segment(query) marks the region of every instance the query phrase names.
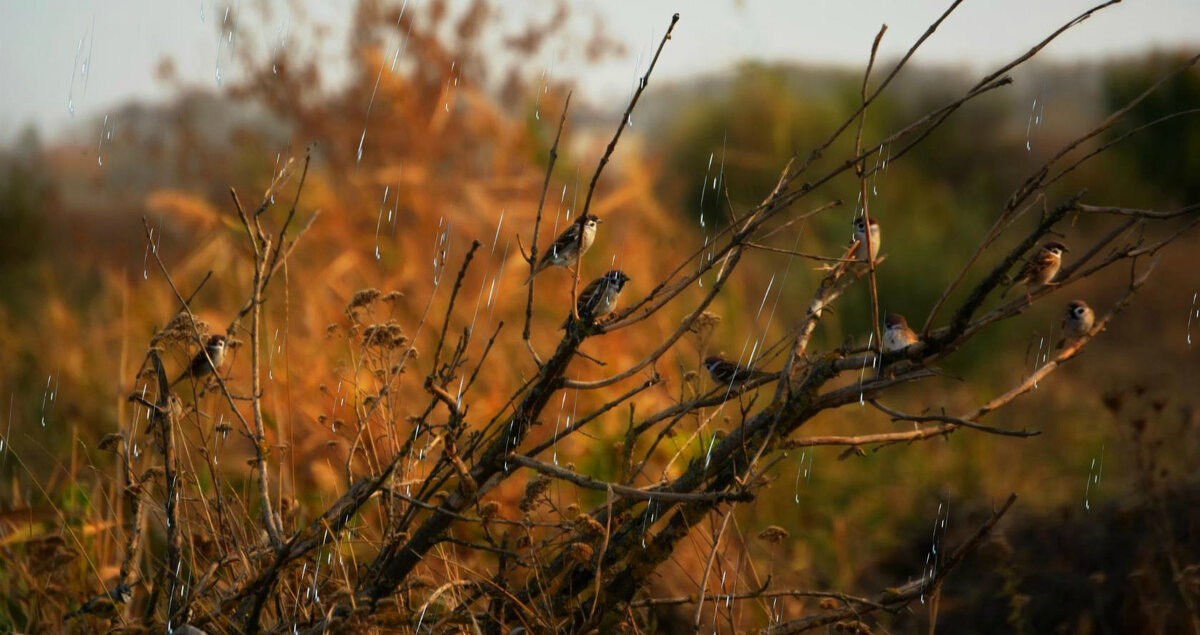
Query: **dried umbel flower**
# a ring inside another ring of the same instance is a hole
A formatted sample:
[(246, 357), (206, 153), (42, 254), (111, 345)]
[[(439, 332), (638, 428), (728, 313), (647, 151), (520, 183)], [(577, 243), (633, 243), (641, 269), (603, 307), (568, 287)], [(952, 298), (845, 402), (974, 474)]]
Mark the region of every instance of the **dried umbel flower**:
[(704, 311), (694, 320), (689, 327), (689, 332), (698, 335), (703, 336), (712, 331), (721, 321), (720, 315), (708, 311)]
[(593, 549), (589, 544), (581, 542), (575, 542), (568, 546), (565, 554), (567, 558), (578, 563), (583, 563), (591, 560), (593, 553)]
[(351, 314), (357, 309), (369, 306), (379, 299), (382, 294), (378, 289), (370, 288), (361, 290), (356, 293), (346, 307), (347, 314)]
[(101, 439), (98, 445), (98, 448), (103, 451), (109, 451), (115, 453), (119, 453), (122, 445), (124, 442), (124, 435), (120, 433), (110, 433)]
[(398, 291), (391, 291), (381, 298), (382, 302), (393, 303), (398, 301), (405, 296), (404, 294)]
[(525, 492), (519, 504), (519, 508), (524, 512), (530, 511), (534, 506), (538, 497), (547, 490), (550, 484), (549, 478), (542, 476), (538, 476), (527, 483)]
[(776, 544), (781, 542), (789, 536), (789, 533), (781, 527), (776, 525), (772, 525), (761, 531), (758, 535), (759, 538), (769, 543)]
[(162, 330), (152, 338), (151, 344), (156, 345), (160, 343), (183, 342), (196, 343), (196, 334), (199, 333), (204, 338), (209, 330), (209, 324), (197, 319), (193, 324), (192, 316), (187, 313), (180, 313), (165, 325)]
[(481, 505), (479, 512), (480, 518), (486, 520), (494, 518), (498, 515), (501, 508), (500, 502), (495, 501), (489, 501)]
[(593, 534), (603, 534), (605, 531), (605, 527), (588, 514), (584, 513), (573, 521), (574, 528), (582, 535)]
[(371, 347), (375, 346), (390, 350), (408, 346), (409, 340), (403, 333), (402, 327), (394, 322), (389, 322), (385, 324), (371, 324), (364, 329), (362, 343), (364, 347)]

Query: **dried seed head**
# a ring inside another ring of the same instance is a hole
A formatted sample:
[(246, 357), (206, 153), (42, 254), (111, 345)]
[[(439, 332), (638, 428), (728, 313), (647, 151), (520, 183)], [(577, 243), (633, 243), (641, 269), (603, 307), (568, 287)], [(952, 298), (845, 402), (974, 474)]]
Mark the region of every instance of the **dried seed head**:
[(110, 433), (101, 439), (98, 445), (98, 448), (103, 451), (108, 451), (119, 454), (121, 446), (124, 442), (124, 435), (120, 433)]
[(139, 482), (143, 484), (151, 480), (157, 480), (161, 478), (165, 475), (165, 469), (161, 466), (151, 466), (144, 471), (139, 481)]
[(547, 477), (539, 476), (528, 482), (526, 486), (525, 492), (519, 504), (519, 508), (524, 512), (528, 512), (535, 506), (537, 498), (549, 488), (550, 481)]
[(712, 331), (721, 321), (721, 315), (708, 311), (704, 311), (693, 321), (689, 327), (689, 332), (698, 335), (703, 336)]
[(499, 502), (495, 501), (489, 501), (480, 506), (479, 516), (483, 519), (490, 519), (496, 517), (499, 513), (501, 506)]
[(575, 542), (568, 546), (566, 553), (567, 558), (579, 563), (587, 562), (591, 560), (593, 553), (593, 549), (589, 544), (581, 542)]
[(761, 531), (758, 535), (759, 538), (767, 542), (774, 544), (781, 542), (789, 536), (789, 533), (781, 527), (776, 525), (772, 525)]
[(358, 291), (352, 298), (346, 308), (346, 313), (351, 314), (357, 309), (369, 306), (379, 299), (382, 294), (378, 289), (370, 288)]
[(385, 324), (373, 324), (366, 327), (363, 332), (361, 344), (365, 347), (377, 347), (387, 350), (392, 350), (404, 347), (409, 344), (409, 340), (403, 333), (403, 328), (398, 324), (391, 321)]
[(593, 534), (599, 535), (605, 533), (605, 527), (588, 514), (584, 513), (573, 521), (574, 528), (582, 535)]

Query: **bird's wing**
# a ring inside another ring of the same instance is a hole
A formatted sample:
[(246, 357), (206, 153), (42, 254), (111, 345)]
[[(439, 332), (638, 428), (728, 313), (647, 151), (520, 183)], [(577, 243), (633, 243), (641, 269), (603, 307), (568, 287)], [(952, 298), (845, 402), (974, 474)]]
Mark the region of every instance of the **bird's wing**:
[(602, 297), (605, 278), (599, 278), (587, 284), (579, 294), (577, 302), (577, 307), (578, 311), (581, 315), (594, 309)]

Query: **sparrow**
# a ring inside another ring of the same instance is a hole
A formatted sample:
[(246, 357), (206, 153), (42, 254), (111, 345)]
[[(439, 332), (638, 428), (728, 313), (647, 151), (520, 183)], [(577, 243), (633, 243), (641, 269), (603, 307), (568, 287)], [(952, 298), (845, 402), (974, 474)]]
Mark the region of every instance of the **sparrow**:
[(214, 368), (222, 365), (227, 348), (225, 335), (213, 335), (209, 339), (205, 347), (194, 356), (188, 367), (171, 385), (174, 386), (187, 377), (198, 379), (205, 377), (213, 372)]
[(114, 618), (120, 610), (123, 605), (127, 603), (132, 596), (132, 589), (124, 584), (120, 584), (114, 589), (95, 596), (89, 599), (76, 610), (64, 615), (67, 620), (83, 615), (93, 615), (105, 618)]
[(1068, 339), (1078, 339), (1091, 330), (1095, 322), (1095, 313), (1088, 304), (1081, 300), (1074, 300), (1067, 305), (1065, 314), (1062, 324), (1062, 331), (1065, 337), (1058, 344), (1058, 348), (1062, 348), (1066, 343)]
[[(552, 266), (567, 267), (575, 266), (580, 256), (588, 250), (594, 241), (598, 224), (602, 222), (596, 215), (589, 215), (581, 222), (573, 222), (559, 235), (542, 256), (533, 271), (524, 283), (528, 285), (538, 273)], [(581, 243), (579, 234), (581, 226), (583, 233)]]
[(732, 386), (754, 380), (775, 376), (775, 373), (743, 368), (735, 363), (724, 359), (718, 356), (710, 356), (704, 360), (704, 365), (715, 383)]
[(882, 336), (882, 349), (886, 353), (901, 351), (918, 342), (918, 336), (908, 325), (906, 319), (901, 315), (894, 313), (888, 313), (885, 317), (885, 323), (886, 329)]
[[(576, 312), (581, 320), (589, 323), (596, 319), (612, 313), (616, 308), (619, 296), (624, 286), (631, 278), (619, 270), (612, 270), (589, 283), (579, 294), (576, 305)], [(564, 329), (573, 319), (570, 315), (563, 325)]]
[[(863, 216), (858, 216), (854, 222), (854, 238), (858, 245), (854, 254), (854, 257), (860, 260), (866, 261), (867, 245), (866, 240), (867, 236), (866, 229), (866, 222)], [(873, 262), (877, 256), (881, 245), (881, 233), (879, 223), (875, 218), (870, 218), (870, 258)]]
[(1051, 241), (1044, 244), (1039, 251), (1025, 263), (1020, 272), (1012, 281), (1000, 296), (1002, 300), (1014, 286), (1023, 282), (1026, 286), (1026, 294), (1028, 298), (1031, 288), (1048, 284), (1057, 274), (1061, 266), (1063, 253), (1070, 250), (1063, 244), (1055, 241)]

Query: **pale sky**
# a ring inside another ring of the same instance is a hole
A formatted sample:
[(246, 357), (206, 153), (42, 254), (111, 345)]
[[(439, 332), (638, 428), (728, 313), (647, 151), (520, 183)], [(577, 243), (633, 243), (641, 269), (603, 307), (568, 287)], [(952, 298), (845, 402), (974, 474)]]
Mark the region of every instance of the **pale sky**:
[[(0, 0), (0, 140), (8, 140), (24, 125), (31, 122), (51, 136), (73, 122), (99, 118), (128, 100), (162, 98), (165, 90), (154, 79), (154, 68), (165, 55), (174, 59), (177, 76), (187, 84), (217, 88), (217, 66), (225, 79), (238, 77), (237, 63), (229, 59), (230, 46), (257, 45), (256, 55), (270, 56), (286, 28), (290, 11), (286, 0)], [(677, 80), (729, 67), (745, 59), (845, 64), (861, 68), (880, 23), (890, 26), (881, 49), (881, 59), (898, 58), (948, 5), (949, 0), (694, 0), (672, 3), (644, 0), (572, 1), (575, 34), (588, 34), (591, 14), (603, 17), (610, 35), (626, 43), (626, 54), (597, 67), (582, 67), (577, 55), (562, 54), (577, 43), (563, 40), (545, 51), (530, 74), (548, 71), (550, 78), (587, 77), (578, 89), (585, 99), (608, 100), (628, 93), (640, 57), (643, 65), (675, 10), (683, 16), (655, 74), (656, 81)], [(918, 53), (915, 63), (955, 64), (982, 70), (1014, 57), (1072, 17), (1095, 4), (1095, 0), (967, 0)], [(1200, 51), (1200, 0), (1128, 0), (1105, 10), (1057, 41), (1044, 53), (1044, 59), (1069, 60), (1094, 59), (1165, 47)], [(544, 22), (554, 10), (551, 2), (498, 2), (499, 20), (510, 32), (530, 17)], [(298, 0), (336, 34), (344, 33), (351, 3)], [(333, 38), (330, 60), (344, 58), (341, 37)], [(266, 5), (273, 14), (264, 24), (254, 8)], [(281, 56), (306, 35), (294, 31)], [(408, 0), (409, 9), (423, 5), (425, 0)], [(221, 27), (235, 38), (217, 36)], [(452, 8), (468, 4), (454, 0)]]

